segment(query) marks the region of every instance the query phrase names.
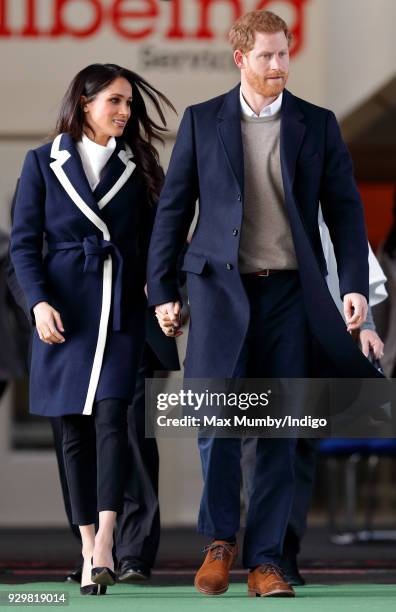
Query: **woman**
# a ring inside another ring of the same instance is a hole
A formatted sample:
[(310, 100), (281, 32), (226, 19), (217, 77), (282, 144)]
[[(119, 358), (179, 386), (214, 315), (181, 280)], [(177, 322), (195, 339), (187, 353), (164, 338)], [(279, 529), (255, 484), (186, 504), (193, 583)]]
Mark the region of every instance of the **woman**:
[[(122, 512), (127, 427), (126, 420), (144, 340), (145, 302), (144, 292), (146, 257), (153, 216), (153, 205), (158, 198), (163, 174), (158, 162), (158, 154), (152, 143), (167, 128), (160, 102), (175, 110), (167, 98), (135, 73), (112, 64), (92, 64), (77, 74), (64, 97), (53, 142), (28, 152), (21, 175), (16, 202), (11, 243), (11, 256), (35, 323), (30, 381), (30, 411), (35, 414), (62, 417), (64, 454), (74, 522), (80, 527), (84, 562), (81, 586), (81, 594), (102, 594), (115, 580), (112, 552), (114, 525), (117, 513)], [(150, 100), (160, 119), (160, 126), (148, 116), (143, 95)], [(97, 511), (99, 515), (99, 527), (95, 536)], [(48, 251), (43, 259), (43, 238)]]

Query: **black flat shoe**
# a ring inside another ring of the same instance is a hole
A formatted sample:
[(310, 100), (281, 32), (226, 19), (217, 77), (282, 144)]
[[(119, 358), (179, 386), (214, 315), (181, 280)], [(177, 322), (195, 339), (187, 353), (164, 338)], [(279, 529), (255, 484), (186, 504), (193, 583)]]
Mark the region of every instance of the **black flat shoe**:
[(123, 583), (133, 584), (134, 583), (148, 581), (151, 575), (150, 569), (139, 565), (132, 561), (125, 559), (126, 560), (121, 560), (118, 571), (118, 582)]
[(80, 594), (83, 595), (93, 595), (98, 596), (107, 594), (106, 593), (107, 587), (105, 586), (95, 584), (91, 584), (81, 587), (80, 588)]
[(91, 574), (91, 581), (97, 585), (108, 586), (113, 586), (116, 582), (116, 574), (110, 568), (104, 567), (93, 567)]
[(82, 572), (81, 568), (79, 568), (72, 571), (65, 576), (64, 581), (64, 582), (71, 583), (76, 583), (80, 584), (81, 582)]

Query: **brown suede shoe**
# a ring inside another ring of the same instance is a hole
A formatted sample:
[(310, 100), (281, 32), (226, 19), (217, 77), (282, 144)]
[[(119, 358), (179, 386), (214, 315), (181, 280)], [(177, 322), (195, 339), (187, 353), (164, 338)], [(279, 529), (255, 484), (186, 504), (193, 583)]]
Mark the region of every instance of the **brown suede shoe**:
[(196, 589), (200, 592), (207, 595), (220, 595), (227, 591), (229, 584), (229, 571), (238, 553), (237, 544), (231, 544), (223, 540), (215, 540), (213, 543), (205, 547), (204, 550), (207, 554), (202, 565), (196, 574), (194, 584)]
[(281, 569), (271, 564), (262, 564), (253, 571), (248, 574), (248, 596), (269, 597), (294, 597), (295, 593), (293, 589), (284, 579)]

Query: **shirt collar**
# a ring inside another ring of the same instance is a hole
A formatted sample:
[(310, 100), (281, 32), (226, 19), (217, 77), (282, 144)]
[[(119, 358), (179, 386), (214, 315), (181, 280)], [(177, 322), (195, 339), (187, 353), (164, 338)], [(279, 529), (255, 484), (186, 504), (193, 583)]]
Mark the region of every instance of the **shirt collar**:
[(254, 112), (246, 101), (242, 93), (242, 88), (240, 88), (240, 99), (241, 109), (243, 114), (254, 118), (269, 117), (274, 115), (280, 110), (282, 102), (283, 96), (283, 92), (270, 104), (264, 107), (261, 111), (259, 115)]
[(110, 137), (106, 145), (100, 145), (92, 140), (83, 132), (82, 137), (82, 142), (84, 146), (87, 150), (94, 151), (99, 155), (106, 155), (111, 154), (115, 150), (116, 146), (116, 140), (114, 137)]

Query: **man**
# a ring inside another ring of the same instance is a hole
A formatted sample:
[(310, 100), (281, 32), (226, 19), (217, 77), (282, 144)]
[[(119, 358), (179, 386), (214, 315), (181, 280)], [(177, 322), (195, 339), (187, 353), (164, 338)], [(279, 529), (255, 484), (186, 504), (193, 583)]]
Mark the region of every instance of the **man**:
[[(268, 10), (251, 11), (236, 22), (229, 34), (236, 64), (240, 70), (241, 83), (225, 95), (185, 109), (156, 216), (149, 255), (148, 296), (166, 335), (179, 335), (180, 301), (177, 284), (177, 257), (183, 245), (199, 198), (199, 218), (182, 267), (186, 273), (191, 315), (185, 370), (186, 378), (249, 378), (306, 377), (310, 375), (311, 338), (340, 375), (353, 377), (380, 376), (356, 347), (348, 332), (359, 327), (366, 318), (368, 287), (367, 243), (361, 203), (352, 175), (350, 158), (340, 134), (334, 114), (295, 97), (285, 89), (289, 68), (290, 35), (286, 23)], [(285, 581), (279, 566), (293, 495), (295, 441), (283, 439), (259, 439), (257, 445), (254, 491), (249, 505), (243, 551), (244, 566), (249, 568), (248, 593), (254, 596), (294, 596), (294, 591)], [(198, 591), (212, 595), (224, 593), (228, 588), (229, 570), (237, 554), (235, 535), (239, 527), (240, 475), (240, 439), (199, 438), (204, 481), (198, 528), (212, 540), (205, 559), (194, 580)], [(326, 269), (318, 228), (319, 199), (335, 248), (347, 328), (335, 307), (325, 282)]]

